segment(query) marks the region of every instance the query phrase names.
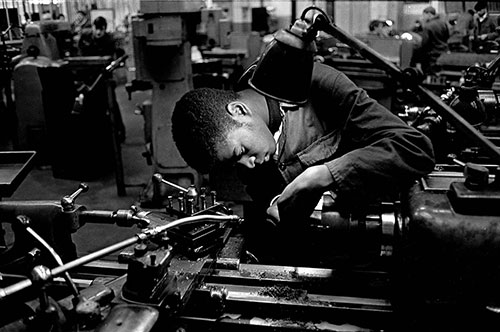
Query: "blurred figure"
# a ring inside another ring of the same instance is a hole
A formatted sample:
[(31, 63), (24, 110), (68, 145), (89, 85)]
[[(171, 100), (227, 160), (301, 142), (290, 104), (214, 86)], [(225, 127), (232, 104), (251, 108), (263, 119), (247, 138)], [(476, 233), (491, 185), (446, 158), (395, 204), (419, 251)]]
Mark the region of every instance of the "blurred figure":
[(53, 55), (51, 49), (48, 45), (45, 36), (41, 33), (40, 24), (30, 23), (25, 26), (24, 38), (22, 44), (21, 53), (17, 56), (12, 59), (13, 64), (16, 64), (24, 58), (28, 56), (39, 57), (37, 56), (48, 58), (46, 60), (53, 59)]
[(81, 56), (111, 56), (115, 58), (123, 55), (123, 50), (118, 49), (116, 46), (116, 42), (111, 34), (107, 32), (107, 22), (105, 18), (100, 16), (94, 20), (92, 29), (87, 29), (82, 32), (78, 45)]
[(481, 41), (488, 40), (492, 40), (497, 39), (498, 35), (496, 31), (496, 24), (493, 19), (489, 15), (486, 1), (480, 1), (475, 4), (474, 8), (477, 13), (476, 23), (474, 37), (475, 35), (476, 40)]
[(268, 14), (268, 18), (267, 21), (269, 29), (268, 33), (271, 34), (275, 33), (279, 28), (279, 21), (278, 19), (276, 7), (272, 6), (267, 6), (266, 9)]
[(91, 28), (91, 24), (90, 19), (86, 12), (81, 10), (78, 10), (76, 14), (76, 15), (75, 19), (71, 25), (72, 31), (74, 37), (75, 45), (77, 45), (79, 41), (80, 36), (83, 30)]
[(423, 29), (421, 20), (416, 20), (414, 23), (414, 24), (410, 31), (417, 34), (422, 35)]
[(123, 32), (128, 33), (130, 29), (130, 16), (128, 13), (123, 19), (123, 27), (125, 31)]
[(42, 20), (46, 21), (47, 20), (51, 20), (52, 18), (52, 16), (50, 12), (48, 11), (46, 11), (42, 13)]
[(436, 64), (437, 58), (443, 53), (449, 51), (447, 42), (449, 38), (449, 32), (447, 24), (443, 21), (437, 13), (434, 7), (430, 6), (424, 9), (422, 15), (422, 40), (420, 46), (415, 51), (413, 56), (412, 65), (418, 67), (420, 66), (424, 74), (432, 74), (438, 71)]
[(391, 37), (391, 31), (392, 29), (387, 22), (388, 21), (378, 20), (372, 20), (369, 25), (369, 30), (368, 34), (374, 36), (385, 38)]
[(475, 12), (471, 9), (464, 12), (457, 17), (455, 23), (452, 27), (450, 33), (450, 37), (448, 40), (450, 50), (468, 52), (471, 48), (470, 41), (473, 37), (475, 28), (474, 16)]
[[(116, 46), (116, 42), (112, 34), (107, 32), (107, 22), (105, 18), (99, 15), (93, 22), (92, 29), (85, 29), (82, 33), (79, 42), (79, 47), (80, 55), (85, 56), (110, 56), (115, 59), (125, 54), (124, 50)], [(116, 100), (116, 96), (114, 94), (113, 99), (118, 138), (121, 143), (125, 141), (126, 131), (125, 126), (123, 122), (119, 106)]]
[(476, 28), (474, 33), (473, 44), (473, 50), (478, 53), (498, 53), (500, 46), (499, 44), (500, 40), (500, 29), (497, 25), (499, 20), (497, 17), (497, 22), (495, 23), (493, 18), (489, 17), (487, 3), (483, 1), (479, 1), (481, 2), (477, 2), (474, 8), (477, 10), (477, 17), (475, 22)]

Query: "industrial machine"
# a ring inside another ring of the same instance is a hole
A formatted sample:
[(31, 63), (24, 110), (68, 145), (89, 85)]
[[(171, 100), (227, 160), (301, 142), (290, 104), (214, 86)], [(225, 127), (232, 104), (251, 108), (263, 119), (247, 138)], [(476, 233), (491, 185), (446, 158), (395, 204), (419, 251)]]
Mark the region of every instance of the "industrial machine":
[[(500, 214), (497, 207), (500, 195), (499, 154), (497, 147), (499, 98), (493, 83), (497, 77), (500, 57), (486, 67), (472, 66), (464, 77), (464, 85), (438, 97), (420, 85), (415, 72), (405, 72), (379, 58), (365, 45), (350, 37), (319, 15), (317, 25), (379, 64), (418, 95), (420, 106), (408, 105), (401, 117), (410, 124), (428, 133), (439, 151), (437, 165), (433, 172), (413, 184), (393, 201), (380, 201), (355, 211), (345, 212), (336, 205), (334, 196), (325, 193), (315, 210), (301, 228), (292, 230), (271, 226), (261, 229), (261, 245), (277, 249), (275, 258), (256, 256), (255, 244), (246, 243), (245, 220), (219, 201), (215, 192), (194, 185), (186, 186), (170, 181), (159, 171), (151, 179), (161, 191), (170, 192), (161, 209), (130, 208), (113, 211), (92, 210), (76, 203), (77, 196), (89, 189), (85, 184), (59, 201), (0, 201), (0, 222), (11, 227), (15, 236), (12, 246), (0, 251), (0, 331), (254, 331), (303, 331), (316, 330), (339, 331), (419, 331), (496, 330), (500, 324), (500, 296), (497, 285), (500, 275)], [(87, 222), (113, 223), (118, 227), (135, 227), (139, 229), (135, 236), (78, 258), (70, 236)]]
[[(153, 179), (160, 185), (168, 185), (178, 191), (178, 195), (168, 197), (168, 205), (162, 211), (149, 211), (134, 207), (114, 211), (90, 210), (76, 203), (77, 196), (89, 189), (84, 183), (71, 195), (63, 196), (60, 202), (42, 201), (0, 201), (0, 216), (3, 224), (10, 224), (15, 234), (15, 243), (1, 253), (0, 306), (3, 312), (0, 331), (231, 331), (235, 329), (287, 331), (320, 330), (425, 330), (429, 323), (438, 330), (468, 326), (491, 327), (498, 323), (497, 294), (494, 286), (498, 276), (497, 217), (470, 212), (476, 206), (452, 197), (452, 191), (466, 188), (461, 173), (454, 170), (434, 172), (413, 186), (401, 202), (383, 203), (371, 206), (362, 213), (345, 214), (336, 209), (331, 196), (324, 195), (322, 207), (314, 211), (307, 225), (285, 250), (292, 256), (287, 259), (304, 262), (302, 254), (310, 255), (306, 266), (268, 264), (252, 254), (241, 231), (243, 220), (216, 199), (216, 194), (201, 188), (183, 188), (155, 174)], [(81, 257), (76, 257), (70, 234), (89, 222), (113, 223), (120, 227), (138, 226), (139, 232), (134, 236)], [(112, 261), (103, 258), (117, 252), (118, 256)]]
[[(156, 1), (145, 0), (140, 2), (140, 9), (141, 15), (133, 18), (132, 23), (133, 42), (136, 67), (136, 79), (127, 86), (128, 93), (139, 90), (152, 89), (152, 96), (151, 105), (143, 111), (146, 124), (147, 156), (153, 166), (153, 172), (157, 172), (172, 180), (187, 186), (194, 184), (201, 185), (201, 180), (197, 172), (187, 166), (177, 150), (171, 136), (171, 117), (176, 101), (186, 92), (193, 88), (193, 83), (191, 63), (191, 40), (196, 32), (196, 27), (200, 18), (200, 10), (203, 6), (203, 1), (174, 1), (170, 0)], [(164, 201), (167, 193), (160, 192), (160, 187), (154, 185), (153, 201)]]

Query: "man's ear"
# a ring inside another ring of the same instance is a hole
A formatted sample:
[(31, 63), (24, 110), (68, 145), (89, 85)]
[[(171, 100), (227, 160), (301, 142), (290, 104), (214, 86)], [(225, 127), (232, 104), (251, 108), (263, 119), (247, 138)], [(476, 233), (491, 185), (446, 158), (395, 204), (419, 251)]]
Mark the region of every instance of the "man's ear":
[(246, 104), (240, 101), (232, 101), (226, 105), (226, 110), (230, 115), (232, 117), (236, 119), (237, 118), (241, 116), (246, 116), (251, 114), (250, 110)]

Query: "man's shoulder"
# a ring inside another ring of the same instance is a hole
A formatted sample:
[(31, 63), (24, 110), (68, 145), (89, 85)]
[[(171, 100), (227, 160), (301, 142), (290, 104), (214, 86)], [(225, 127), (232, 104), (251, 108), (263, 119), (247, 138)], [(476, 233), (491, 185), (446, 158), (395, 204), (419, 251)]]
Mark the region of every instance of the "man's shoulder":
[[(326, 80), (333, 82), (339, 77), (343, 75), (343, 73), (331, 66), (323, 64), (324, 63), (314, 62), (313, 67), (312, 77), (311, 81)], [(258, 63), (254, 63), (249, 66), (239, 78), (234, 90), (236, 91), (240, 91), (244, 89), (250, 88), (248, 81), (252, 76)]]
[(340, 71), (331, 66), (322, 63), (316, 62), (314, 62), (313, 69), (312, 79), (314, 80), (317, 79), (327, 77), (332, 80), (336, 80), (336, 78), (344, 74)]

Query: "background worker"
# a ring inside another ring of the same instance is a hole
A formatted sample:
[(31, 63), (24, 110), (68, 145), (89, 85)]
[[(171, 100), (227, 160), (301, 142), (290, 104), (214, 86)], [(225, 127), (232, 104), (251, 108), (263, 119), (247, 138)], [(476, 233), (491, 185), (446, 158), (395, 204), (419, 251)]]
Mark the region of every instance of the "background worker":
[(494, 21), (489, 15), (488, 10), (487, 3), (484, 1), (480, 1), (475, 4), (474, 8), (477, 15), (475, 23), (475, 28), (474, 35), (477, 41), (492, 40), (497, 39), (498, 35), (496, 31), (497, 24)]
[(72, 34), (73, 32), (73, 38), (75, 43), (78, 44), (79, 39), (82, 32), (87, 29), (90, 29), (92, 26), (89, 16), (86, 12), (82, 10), (78, 10), (76, 14), (76, 16), (74, 20), (71, 24)]
[(451, 27), (450, 32), (450, 38), (448, 39), (448, 43), (450, 50), (455, 51), (459, 51), (466, 52), (470, 51), (471, 47), (471, 41), (473, 38), (475, 29), (475, 25), (474, 10), (469, 9), (460, 14), (456, 19), (455, 24)]
[[(111, 56), (114, 60), (125, 54), (124, 50), (117, 47), (116, 42), (112, 35), (107, 32), (107, 22), (105, 18), (99, 15), (93, 22), (92, 29), (87, 29), (82, 32), (78, 45), (80, 55), (85, 56)], [(119, 141), (124, 143), (126, 136), (126, 129), (121, 114), (118, 103), (116, 101), (116, 96), (113, 96), (114, 106), (116, 108), (115, 113), (116, 123)], [(99, 76), (97, 72), (94, 76)], [(92, 79), (96, 79), (93, 76)]]
[(122, 49), (117, 48), (115, 40), (111, 34), (107, 32), (107, 22), (105, 18), (100, 16), (93, 20), (92, 29), (87, 29), (82, 32), (78, 45), (81, 56), (111, 56), (116, 59), (125, 53)]
[(386, 21), (378, 20), (372, 20), (369, 25), (369, 30), (368, 34), (374, 36), (385, 38), (391, 37), (391, 31), (392, 29)]
[(420, 65), (424, 74), (435, 74), (439, 69), (436, 65), (437, 60), (441, 54), (449, 51), (448, 44), (449, 34), (448, 25), (440, 17), (436, 12), (434, 7), (429, 6), (424, 9), (422, 13), (422, 33), (421, 31), (422, 40), (420, 46), (416, 49), (411, 63), (415, 66)]

